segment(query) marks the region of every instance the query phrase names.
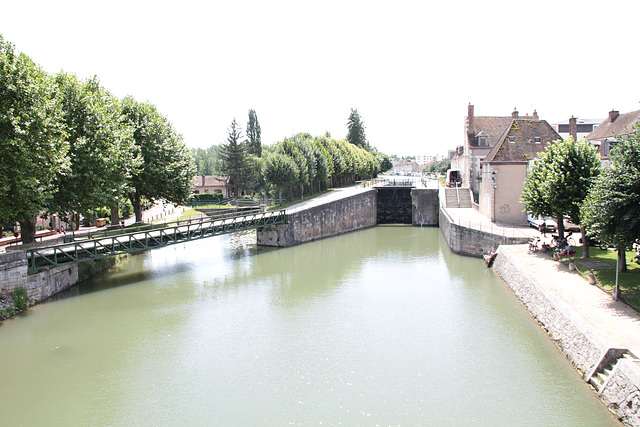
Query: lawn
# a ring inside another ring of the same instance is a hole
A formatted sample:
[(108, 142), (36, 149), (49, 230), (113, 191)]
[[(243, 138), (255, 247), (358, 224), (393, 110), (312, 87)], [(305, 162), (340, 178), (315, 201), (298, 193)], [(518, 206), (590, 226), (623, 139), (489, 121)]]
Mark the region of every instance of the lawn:
[[(616, 275), (616, 268), (617, 252), (612, 249), (601, 249), (594, 247), (589, 247), (589, 253), (590, 257), (587, 259), (581, 259), (582, 251), (582, 246), (577, 246), (572, 248), (576, 251), (576, 255), (572, 257), (561, 257), (561, 262), (567, 265), (574, 260), (578, 271), (586, 280), (592, 267), (599, 286), (608, 292), (612, 294), (615, 287)], [(627, 273), (620, 273), (618, 277), (618, 282), (621, 296), (625, 302), (636, 310), (640, 312), (640, 265), (635, 259), (635, 252), (631, 251), (626, 251)], [(595, 261), (609, 265), (609, 267), (588, 265)]]

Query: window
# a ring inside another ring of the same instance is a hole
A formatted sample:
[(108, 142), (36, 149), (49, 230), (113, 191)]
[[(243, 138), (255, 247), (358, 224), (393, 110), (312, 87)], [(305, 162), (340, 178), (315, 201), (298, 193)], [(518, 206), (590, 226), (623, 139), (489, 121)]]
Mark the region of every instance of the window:
[(514, 143), (515, 141), (515, 136), (509, 136), (509, 142)]
[(535, 143), (539, 143), (541, 142), (541, 138), (539, 137), (534, 137), (534, 139)]
[(479, 137), (478, 145), (482, 147), (487, 147), (488, 145), (488, 141), (487, 137)]

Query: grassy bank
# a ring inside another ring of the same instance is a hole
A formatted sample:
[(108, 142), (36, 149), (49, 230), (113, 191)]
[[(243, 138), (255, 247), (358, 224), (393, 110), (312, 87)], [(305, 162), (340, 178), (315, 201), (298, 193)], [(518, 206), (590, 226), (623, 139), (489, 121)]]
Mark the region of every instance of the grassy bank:
[[(567, 266), (572, 260), (575, 264), (579, 273), (587, 280), (589, 273), (592, 268), (595, 275), (599, 286), (609, 293), (613, 293), (615, 288), (617, 251), (610, 249), (601, 249), (593, 247), (589, 248), (590, 257), (587, 259), (580, 258), (582, 251), (582, 246), (572, 248), (576, 251), (576, 255), (572, 257), (561, 257), (560, 261)], [(620, 292), (623, 299), (636, 310), (640, 312), (640, 265), (634, 260), (635, 252), (626, 252), (627, 272), (619, 274), (618, 281)]]

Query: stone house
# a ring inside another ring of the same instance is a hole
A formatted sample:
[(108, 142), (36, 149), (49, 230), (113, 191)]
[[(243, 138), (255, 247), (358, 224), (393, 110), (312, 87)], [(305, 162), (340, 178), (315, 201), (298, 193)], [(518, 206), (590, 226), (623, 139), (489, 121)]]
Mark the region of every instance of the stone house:
[(633, 127), (640, 123), (640, 110), (619, 114), (620, 111), (612, 110), (604, 121), (594, 130), (585, 137), (589, 143), (598, 147), (598, 151), (603, 162), (603, 166), (608, 165), (610, 152), (613, 147), (617, 144), (617, 136), (626, 135), (632, 132)]
[(527, 225), (525, 207), (519, 200), (530, 163), (546, 148), (547, 144), (562, 138), (547, 121), (538, 119), (536, 114), (532, 117), (519, 117), (514, 114), (508, 126), (495, 144), (480, 163), (481, 175), (478, 209), (493, 222), (514, 225)]
[(497, 144), (498, 145), (514, 119), (523, 120), (539, 120), (538, 115), (535, 109), (532, 116), (519, 117), (519, 113), (515, 108), (510, 116), (474, 116), (474, 105), (468, 104), (468, 113), (465, 119), (465, 128), (464, 145), (458, 147), (452, 161), (451, 169), (456, 169), (460, 171), (462, 176), (462, 186), (470, 188), (473, 194), (474, 201), (478, 203), (482, 186), (483, 168), (482, 162)]
[(225, 198), (229, 197), (230, 191), (230, 177), (228, 176), (199, 175), (195, 177), (192, 183), (194, 187), (194, 194), (221, 193), (224, 199)]

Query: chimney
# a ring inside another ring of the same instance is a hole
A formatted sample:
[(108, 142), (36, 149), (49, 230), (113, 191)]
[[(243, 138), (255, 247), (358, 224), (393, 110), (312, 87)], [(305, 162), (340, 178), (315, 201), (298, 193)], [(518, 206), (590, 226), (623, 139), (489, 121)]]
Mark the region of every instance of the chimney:
[(569, 120), (569, 132), (574, 141), (577, 141), (577, 120), (573, 115)]
[(467, 134), (471, 137), (473, 137), (475, 132), (474, 127), (474, 106), (470, 102), (468, 106), (467, 125)]
[(518, 118), (519, 116), (519, 114), (516, 108), (514, 106), (514, 111), (512, 113), (512, 117), (514, 118)]
[(609, 112), (609, 118), (611, 123), (612, 123), (616, 120), (619, 115), (619, 111), (613, 110)]
[(536, 109), (534, 109), (533, 115), (533, 119), (536, 120), (540, 119), (539, 118), (538, 114)]
[(205, 175), (202, 175), (202, 186), (206, 185), (205, 184)]

